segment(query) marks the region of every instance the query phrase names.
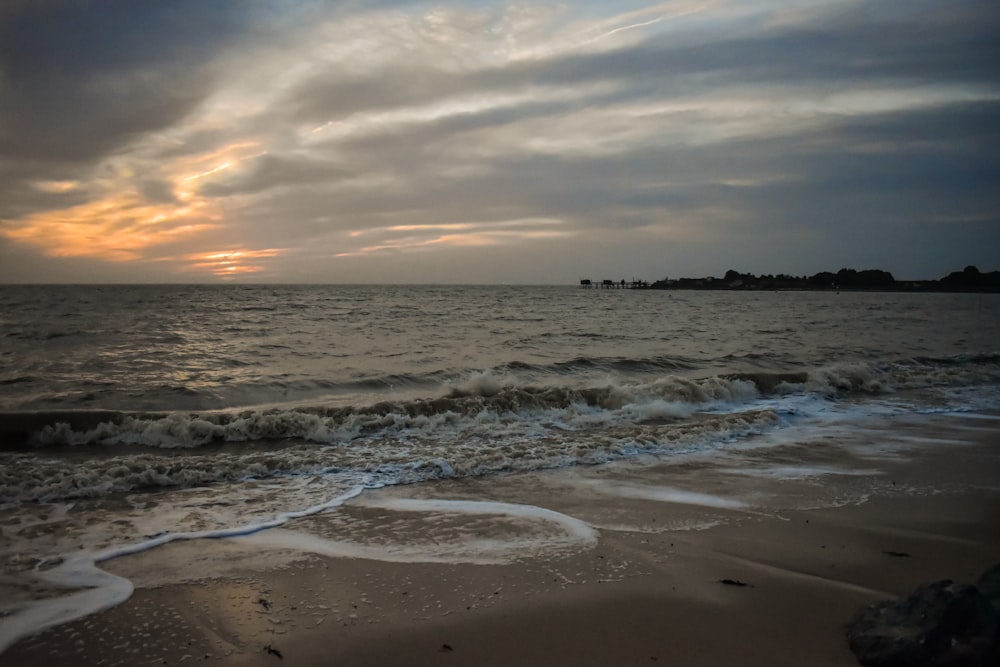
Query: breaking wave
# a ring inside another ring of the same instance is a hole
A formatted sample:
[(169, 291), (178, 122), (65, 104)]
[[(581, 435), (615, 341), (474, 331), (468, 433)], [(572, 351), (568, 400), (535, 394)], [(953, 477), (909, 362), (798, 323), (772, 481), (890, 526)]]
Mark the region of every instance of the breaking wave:
[(339, 445), (287, 444), (280, 446), (182, 450), (155, 450), (111, 456), (86, 457), (72, 462), (29, 454), (10, 455), (0, 469), (0, 502), (50, 501), (102, 496), (134, 490), (191, 486), (293, 475), (336, 475), (342, 477), (363, 477), (376, 486), (424, 481), (439, 478), (476, 476), (603, 463), (644, 454), (693, 452), (770, 428), (779, 421), (776, 411), (764, 409), (729, 414), (699, 415), (694, 418), (632, 422), (620, 418), (614, 423), (597, 415), (570, 423), (544, 419), (534, 423), (507, 424), (489, 419), (458, 422), (448, 427), (439, 424), (429, 432), (414, 429), (391, 436), (363, 437)]
[(763, 395), (809, 393), (832, 398), (853, 394), (877, 394), (932, 387), (961, 386), (1000, 382), (1000, 355), (980, 355), (964, 357), (922, 358), (893, 362), (850, 363), (794, 372), (746, 372), (695, 378), (667, 374), (648, 381), (609, 381), (600, 385), (526, 384), (511, 376), (490, 371), (471, 374), (436, 397), (380, 401), (369, 405), (326, 406), (299, 405), (232, 411), (168, 412), (64, 411), (12, 413), (2, 414), (0, 433), (8, 447), (66, 445), (135, 445), (158, 448), (191, 448), (209, 444), (293, 440), (332, 445), (367, 437), (392, 437), (419, 432), (429, 436), (449, 430), (470, 431), (522, 424), (525, 428), (544, 422), (586, 423), (684, 417), (720, 404), (745, 407)]
[(445, 429), (489, 427), (534, 423), (540, 421), (592, 422), (603, 414), (610, 421), (622, 416), (684, 417), (712, 403), (745, 404), (761, 393), (752, 378), (716, 376), (699, 380), (671, 377), (644, 383), (611, 384), (593, 387), (546, 386), (520, 385), (488, 373), (474, 375), (438, 397), (395, 401), (383, 401), (365, 406), (301, 406), (237, 411), (154, 413), (95, 412), (91, 411), (7, 414), (7, 435), (18, 434), (34, 445), (136, 445), (161, 448), (189, 448), (214, 443), (297, 440), (321, 444), (335, 444), (378, 435), (386, 437), (407, 432), (437, 433)]
[(110, 411), (4, 414), (2, 440), (9, 444), (0, 473), (0, 503), (90, 497), (138, 489), (196, 485), (302, 474), (364, 474), (387, 484), (415, 482), (440, 477), (481, 475), (600, 463), (643, 454), (677, 453), (721, 446), (724, 442), (775, 427), (783, 420), (859, 395), (894, 394), (940, 387), (968, 388), (1000, 384), (1000, 354), (940, 359), (924, 358), (882, 363), (851, 363), (806, 371), (741, 373), (695, 378), (667, 375), (646, 381), (610, 382), (593, 386), (522, 384), (510, 377), (487, 372), (473, 374), (436, 397), (377, 402), (369, 405), (336, 407), (307, 405), (215, 412), (130, 413)]

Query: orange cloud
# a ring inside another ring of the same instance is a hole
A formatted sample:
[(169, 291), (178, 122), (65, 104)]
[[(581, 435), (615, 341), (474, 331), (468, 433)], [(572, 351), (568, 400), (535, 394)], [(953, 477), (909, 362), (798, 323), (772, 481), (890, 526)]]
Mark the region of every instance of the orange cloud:
[[(495, 230), (491, 231), (475, 232), (463, 234), (445, 234), (427, 238), (422, 238), (410, 236), (392, 239), (380, 244), (367, 246), (338, 253), (334, 257), (352, 257), (392, 251), (404, 252), (421, 250), (434, 247), (466, 247), (487, 246), (514, 243), (523, 240), (571, 236), (570, 232), (554, 230), (534, 230), (516, 231)], [(439, 228), (439, 225), (428, 225), (427, 228)], [(423, 226), (411, 226), (417, 228)]]
[(149, 249), (216, 228), (221, 223), (221, 216), (208, 210), (203, 202), (183, 204), (148, 204), (133, 190), (108, 194), (103, 198), (62, 210), (39, 213), (11, 222), (0, 233), (9, 238), (41, 247), (47, 255), (58, 257), (89, 257), (116, 262), (136, 261), (145, 257)]
[(173, 183), (175, 193), (180, 200), (188, 201), (197, 196), (198, 181), (208, 178), (218, 173), (241, 168), (242, 164), (266, 154), (267, 150), (262, 150), (260, 141), (245, 141), (232, 143), (215, 150), (182, 158), (169, 165), (164, 171), (169, 181)]
[(250, 264), (249, 261), (273, 258), (285, 253), (288, 249), (274, 248), (269, 249), (251, 250), (243, 249), (214, 251), (189, 254), (184, 258), (191, 263), (192, 269), (210, 272), (219, 277), (229, 277), (262, 272), (265, 267), (260, 264)]
[[(352, 239), (375, 234), (386, 238), (382, 242), (340, 252), (335, 257), (348, 257), (395, 251), (399, 252), (416, 251), (433, 247), (467, 247), (512, 244), (527, 240), (571, 236), (572, 232), (556, 228), (563, 224), (561, 219), (540, 217), (493, 221), (441, 223), (405, 224), (349, 231), (347, 235)], [(410, 232), (409, 236), (395, 236), (397, 232)], [(421, 231), (428, 233), (420, 236)]]
[[(103, 188), (103, 192), (85, 203), (61, 210), (41, 212), (15, 220), (6, 220), (0, 234), (8, 238), (40, 247), (46, 255), (57, 257), (86, 257), (115, 262), (125, 262), (154, 259), (156, 247), (195, 237), (223, 225), (224, 217), (221, 207), (198, 194), (199, 182), (223, 171), (237, 168), (246, 161), (264, 154), (258, 141), (245, 141), (230, 144), (208, 152), (184, 157), (163, 166), (158, 173), (173, 192), (175, 200), (171, 202), (154, 202), (147, 199), (130, 181), (135, 172), (127, 166), (118, 167), (118, 182), (93, 182), (91, 190)], [(82, 186), (78, 181), (41, 180), (32, 184), (35, 189), (52, 194), (72, 191)], [(234, 264), (227, 270), (229, 274), (254, 270), (250, 265)]]
[(79, 182), (75, 181), (63, 181), (44, 180), (35, 182), (31, 185), (38, 191), (51, 194), (56, 194), (70, 192), (79, 187)]

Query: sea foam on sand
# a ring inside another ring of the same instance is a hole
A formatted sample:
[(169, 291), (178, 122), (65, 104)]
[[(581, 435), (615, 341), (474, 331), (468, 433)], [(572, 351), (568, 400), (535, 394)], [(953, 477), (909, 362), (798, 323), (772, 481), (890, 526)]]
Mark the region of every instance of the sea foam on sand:
[[(133, 572), (138, 589), (129, 601), (18, 642), (2, 656), (15, 665), (168, 664), (193, 659), (228, 665), (272, 665), (279, 656), (296, 665), (344, 664), (437, 665), (444, 659), (476, 665), (629, 664), (855, 665), (842, 630), (858, 608), (934, 579), (974, 580), (999, 554), (1000, 458), (996, 420), (957, 414), (886, 415), (855, 430), (809, 426), (727, 452), (694, 454), (671, 461), (645, 460), (518, 475), (452, 480), (366, 491), (320, 511), (244, 537), (202, 541), (206, 579), (195, 585), (142, 579), (159, 559), (190, 555), (191, 540), (105, 560), (109, 586)], [(267, 561), (233, 557), (233, 551), (299, 554)]]

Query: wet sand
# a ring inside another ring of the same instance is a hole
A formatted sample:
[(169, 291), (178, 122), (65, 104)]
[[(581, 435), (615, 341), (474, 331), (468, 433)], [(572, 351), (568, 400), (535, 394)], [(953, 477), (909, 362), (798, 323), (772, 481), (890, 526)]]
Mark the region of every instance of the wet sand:
[[(313, 535), (351, 535), (354, 543), (387, 554), (391, 562), (345, 553), (335, 556), (277, 548), (281, 540), (263, 535), (247, 540), (210, 540), (177, 543), (106, 563), (107, 569), (134, 579), (138, 589), (126, 604), (25, 639), (0, 657), (0, 665), (127, 665), (184, 664), (247, 665), (795, 665), (846, 666), (856, 664), (844, 638), (844, 625), (865, 604), (904, 593), (922, 582), (946, 578), (970, 582), (1000, 558), (1000, 421), (942, 416), (919, 424), (891, 425), (893, 438), (914, 441), (904, 454), (892, 447), (860, 453), (848, 443), (811, 446), (805, 461), (800, 447), (773, 447), (741, 457), (742, 473), (716, 463), (630, 464), (393, 488), (372, 492), (330, 514), (306, 520), (295, 528)], [(594, 538), (543, 515), (504, 516), (500, 510), (450, 513), (395, 506), (415, 499), (519, 503), (574, 517), (593, 530)], [(818, 468), (834, 465), (853, 473), (778, 479), (765, 472), (791, 463)]]

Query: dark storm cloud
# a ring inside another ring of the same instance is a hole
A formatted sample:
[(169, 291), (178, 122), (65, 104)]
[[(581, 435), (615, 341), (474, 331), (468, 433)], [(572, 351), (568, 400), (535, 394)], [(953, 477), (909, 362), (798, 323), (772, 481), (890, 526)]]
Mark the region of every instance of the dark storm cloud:
[[(285, 232), (315, 238), (336, 229), (364, 228), (402, 219), (414, 224), (511, 218), (551, 211), (570, 220), (578, 234), (623, 233), (627, 230), (668, 225), (711, 207), (740, 212), (736, 223), (711, 222), (732, 243), (761, 246), (765, 257), (788, 259), (788, 253), (766, 255), (777, 237), (788, 248), (794, 235), (814, 239), (823, 249), (801, 259), (803, 269), (846, 261), (848, 241), (890, 243), (898, 255), (926, 253), (926, 238), (946, 249), (969, 243), (970, 239), (998, 238), (997, 226), (981, 220), (982, 212), (995, 212), (992, 175), (1000, 172), (1000, 133), (994, 120), (1000, 113), (1000, 103), (963, 103), (899, 112), (846, 117), (831, 116), (826, 123), (801, 131), (771, 138), (746, 137), (709, 145), (644, 147), (622, 154), (571, 158), (549, 155), (513, 156), (491, 162), (489, 171), (451, 179), (433, 178), (434, 164), (425, 164), (420, 189), (361, 189), (349, 192), (314, 192), (304, 199), (292, 192), (271, 199), (260, 211), (260, 225), (295, 210), (305, 220), (323, 220)], [(381, 149), (414, 166), (420, 161), (419, 145), (404, 149), (364, 141), (354, 158), (382, 163)], [(749, 185), (729, 185), (730, 180), (748, 179)], [(759, 271), (769, 268), (760, 263), (744, 268)]]
[(0, 15), (0, 90), (4, 100), (0, 110), (0, 154), (56, 161), (86, 161), (101, 156), (143, 133), (169, 126), (181, 119), (210, 91), (211, 75), (203, 64), (240, 34), (247, 12), (231, 2), (211, 1), (189, 3), (110, 0), (73, 2), (53, 0), (20, 4)]
[[(274, 212), (302, 211), (304, 218), (325, 221), (308, 227), (312, 236), (331, 229), (377, 225), (398, 215), (416, 223), (551, 213), (568, 218), (578, 232), (662, 226), (713, 206), (739, 211), (739, 226), (716, 223), (731, 238), (793, 233), (826, 238), (868, 230), (881, 219), (898, 234), (897, 224), (968, 215), (972, 220), (995, 209), (988, 175), (997, 173), (997, 110), (993, 103), (951, 104), (928, 108), (819, 118), (805, 130), (790, 129), (775, 137), (739, 136), (696, 145), (648, 145), (609, 155), (510, 155), (469, 162), (469, 176), (453, 168), (462, 162), (437, 150), (450, 139), (460, 142), (467, 133), (511, 126), (525, 120), (550, 117), (554, 124), (576, 108), (645, 100), (683, 99), (694, 93), (767, 85), (788, 88), (793, 102), (797, 86), (805, 96), (826, 86), (866, 88), (887, 81), (904, 85), (944, 83), (995, 84), (992, 62), (1000, 62), (1000, 50), (995, 41), (996, 14), (974, 4), (911, 16), (840, 15), (837, 19), (720, 40), (670, 43), (660, 37), (607, 53), (563, 56), (504, 68), (445, 74), (427, 63), (423, 72), (394, 71), (363, 79), (328, 73), (293, 90), (291, 108), (314, 121), (366, 111), (427, 104), (449, 96), (511, 92), (525, 87), (613, 83), (612, 93), (600, 89), (565, 102), (540, 102), (462, 114), (336, 143), (338, 154), (361, 172), (391, 165), (390, 171), (410, 180), (412, 188), (312, 194), (309, 205), (290, 196), (270, 200)], [(729, 185), (726, 180), (757, 180), (759, 184)], [(913, 246), (918, 233), (896, 245)]]
[(256, 192), (293, 185), (329, 184), (348, 176), (351, 172), (341, 165), (308, 158), (287, 158), (270, 156), (260, 158), (250, 172), (241, 177), (217, 184), (209, 184), (201, 190), (205, 195), (217, 197)]
[(319, 121), (365, 111), (427, 104), (453, 96), (512, 91), (530, 86), (567, 86), (605, 82), (618, 83), (617, 100), (645, 97), (676, 97), (728, 85), (805, 85), (813, 88), (832, 83), (848, 83), (862, 87), (878, 81), (891, 80), (913, 84), (950, 83), (997, 84), (995, 63), (1000, 61), (1000, 12), (986, 3), (968, 2), (933, 6), (923, 13), (879, 13), (863, 6), (848, 12), (814, 17), (816, 22), (710, 39), (701, 34), (651, 38), (629, 47), (601, 53), (572, 53), (517, 64), (457, 71), (440, 69), (435, 62), (417, 62), (404, 67), (394, 66), (361, 75), (335, 68), (295, 86), (284, 102), (297, 120)]
[[(592, 16), (568, 4), (561, 18), (547, 17), (544, 7), (303, 2), (67, 2), (5, 3), (0, 18), (0, 220), (42, 246), (53, 227), (31, 228), (22, 218), (98, 200), (117, 201), (149, 218), (180, 219), (212, 229), (157, 241), (160, 256), (178, 257), (218, 248), (288, 248), (287, 257), (357, 255), (406, 258), (407, 248), (439, 247), (457, 259), (466, 240), (480, 263), (494, 241), (498, 259), (490, 270), (542, 281), (562, 279), (516, 263), (521, 253), (562, 267), (606, 255), (608, 263), (648, 261), (654, 273), (676, 260), (692, 271), (727, 269), (730, 255), (744, 258), (735, 268), (757, 272), (831, 269), (881, 255), (911, 267), (911, 277), (935, 277), (940, 261), (997, 247), (1000, 212), (993, 190), (1000, 167), (1000, 87), (994, 70), (1000, 59), (1000, 14), (989, 1), (776, 4), (728, 3), (599, 9), (619, 16)], [(508, 11), (535, 12), (522, 23), (505, 23)], [(334, 270), (336, 263), (317, 260), (316, 270)], [(703, 14), (672, 22), (692, 7)]]
[(25, 184), (20, 173), (12, 174), (8, 178), (4, 178), (4, 169), (0, 168), (0, 230), (4, 229), (4, 221), (30, 215), (40, 210), (55, 210), (72, 207), (86, 202), (91, 194), (84, 190), (77, 190), (69, 192), (49, 192), (39, 191)]
[[(678, 213), (704, 207), (707, 202), (743, 211), (741, 227), (758, 232), (816, 227), (834, 231), (879, 220), (895, 221), (974, 218), (978, 212), (996, 212), (995, 177), (1000, 171), (1000, 103), (953, 103), (916, 110), (846, 118), (830, 117), (825, 125), (766, 139), (747, 137), (705, 146), (650, 148), (619, 156), (579, 161), (535, 159), (504, 171), (522, 174), (517, 187), (521, 192), (541, 173), (562, 174), (567, 188), (574, 182), (588, 182), (590, 190), (567, 208), (583, 213), (599, 202), (642, 210), (667, 209)], [(669, 185), (654, 187), (663, 176), (669, 176)], [(729, 180), (748, 180), (750, 185), (730, 185)], [(604, 225), (597, 215), (590, 224)]]
[(609, 79), (629, 81), (635, 78), (667, 82), (679, 76), (719, 75), (703, 82), (710, 87), (741, 82), (759, 84), (774, 82), (792, 85), (797, 83), (854, 82), (863, 85), (870, 80), (889, 78), (917, 83), (943, 81), (997, 83), (994, 64), (1000, 56), (1000, 43), (994, 38), (1000, 28), (1000, 11), (961, 12), (946, 20), (947, 6), (926, 15), (873, 18), (861, 9), (831, 25), (825, 18), (820, 23), (768, 29), (745, 37), (740, 35), (703, 42), (681, 37), (680, 44), (672, 44), (661, 38), (653, 38), (634, 47), (613, 52), (566, 57), (549, 64), (534, 75), (535, 82), (564, 83)]

